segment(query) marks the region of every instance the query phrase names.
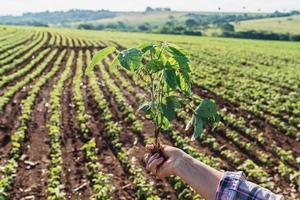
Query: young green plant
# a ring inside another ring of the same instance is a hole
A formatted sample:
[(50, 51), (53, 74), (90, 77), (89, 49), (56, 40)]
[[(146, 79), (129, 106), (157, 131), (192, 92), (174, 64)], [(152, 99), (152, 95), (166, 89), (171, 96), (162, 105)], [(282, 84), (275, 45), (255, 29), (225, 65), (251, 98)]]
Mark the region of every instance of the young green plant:
[[(183, 104), (187, 103), (192, 97), (191, 84), (192, 86), (189, 57), (186, 51), (173, 44), (162, 42), (160, 43), (147, 43), (135, 48), (131, 48), (121, 51), (113, 61), (110, 67), (114, 67), (120, 65), (125, 69), (132, 72), (140, 79), (146, 82), (148, 85), (149, 100), (144, 100), (138, 110), (144, 112), (146, 117), (155, 123), (155, 130), (154, 134), (155, 138), (155, 151), (159, 151), (161, 147), (159, 139), (159, 135), (162, 130), (168, 130), (171, 122), (175, 119), (177, 113)], [(198, 138), (206, 125), (213, 127), (218, 123), (219, 117), (215, 103), (210, 100), (204, 99), (196, 108), (190, 121), (187, 125), (186, 130), (193, 126), (195, 127), (192, 139)], [(89, 67), (91, 71), (94, 65), (109, 54), (114, 52), (116, 49), (112, 47), (108, 47), (103, 50), (96, 53)]]

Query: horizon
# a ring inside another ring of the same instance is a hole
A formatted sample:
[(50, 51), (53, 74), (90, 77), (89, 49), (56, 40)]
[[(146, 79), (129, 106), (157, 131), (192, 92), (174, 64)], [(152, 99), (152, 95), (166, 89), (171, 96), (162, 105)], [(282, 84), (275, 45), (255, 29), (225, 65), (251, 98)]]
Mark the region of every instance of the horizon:
[(113, 12), (143, 12), (147, 6), (155, 8), (158, 7), (167, 7), (172, 9), (172, 11), (185, 12), (234, 12), (249, 13), (253, 12), (258, 13), (271, 13), (276, 11), (287, 12), (294, 10), (300, 10), (300, 1), (292, 0), (288, 0), (284, 1), (280, 0), (274, 0), (271, 5), (266, 2), (262, 2), (258, 0), (245, 0), (241, 1), (231, 0), (185, 0), (184, 2), (179, 0), (166, 0), (162, 1), (154, 0), (136, 0), (126, 1), (126, 5), (123, 5), (124, 1), (120, 0), (115, 0), (112, 2), (104, 2), (100, 0), (96, 1), (92, 0), (84, 0), (86, 1), (78, 0), (71, 1), (45, 0), (42, 4), (37, 0), (14, 0), (8, 1), (0, 0), (1, 5), (0, 12), (0, 16), (11, 15), (16, 16), (20, 16), (25, 13), (30, 13), (62, 11), (66, 11), (74, 9), (85, 10), (109, 10)]

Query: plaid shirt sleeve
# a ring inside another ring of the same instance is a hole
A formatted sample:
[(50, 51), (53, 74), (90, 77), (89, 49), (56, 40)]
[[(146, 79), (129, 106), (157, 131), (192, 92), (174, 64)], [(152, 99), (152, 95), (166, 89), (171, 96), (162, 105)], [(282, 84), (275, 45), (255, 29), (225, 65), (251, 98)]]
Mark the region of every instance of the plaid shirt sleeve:
[(216, 200), (282, 200), (284, 199), (282, 195), (277, 195), (271, 192), (271, 191), (257, 185), (257, 184), (247, 181), (244, 173), (242, 172), (225, 172), (225, 173), (223, 177), (220, 182), (216, 195)]

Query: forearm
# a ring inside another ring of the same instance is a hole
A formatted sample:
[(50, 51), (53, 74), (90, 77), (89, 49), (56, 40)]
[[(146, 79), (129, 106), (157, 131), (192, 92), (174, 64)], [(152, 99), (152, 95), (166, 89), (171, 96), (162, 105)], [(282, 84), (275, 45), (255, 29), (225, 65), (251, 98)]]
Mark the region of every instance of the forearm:
[(178, 165), (178, 166), (175, 167), (175, 174), (181, 178), (197, 192), (203, 197), (208, 200), (214, 200), (219, 183), (223, 175), (223, 173), (212, 168), (197, 160), (186, 154), (182, 157), (182, 158)]

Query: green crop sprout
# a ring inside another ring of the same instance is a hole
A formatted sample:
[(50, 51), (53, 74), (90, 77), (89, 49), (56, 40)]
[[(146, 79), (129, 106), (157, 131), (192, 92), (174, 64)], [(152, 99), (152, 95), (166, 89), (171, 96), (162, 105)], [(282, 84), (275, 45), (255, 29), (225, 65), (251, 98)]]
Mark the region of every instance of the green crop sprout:
[[(184, 50), (173, 44), (162, 42), (160, 43), (149, 43), (143, 44), (136, 48), (131, 48), (121, 51), (113, 61), (110, 67), (114, 67), (120, 65), (125, 69), (132, 72), (140, 79), (146, 82), (148, 86), (147, 90), (149, 94), (149, 100), (145, 100), (139, 108), (138, 110), (144, 112), (146, 117), (155, 123), (155, 141), (154, 145), (156, 150), (160, 149), (159, 133), (160, 134), (162, 130), (168, 130), (171, 122), (175, 119), (178, 111), (184, 102), (186, 102), (192, 98), (191, 83), (191, 72), (189, 58), (188, 54)], [(193, 112), (193, 116), (185, 128), (188, 129), (192, 126), (194, 126), (194, 131), (192, 139), (198, 138), (203, 131), (206, 124), (213, 128), (219, 120), (219, 115), (215, 103), (207, 99), (203, 99)], [(91, 63), (87, 69), (91, 72), (95, 64), (109, 54), (114, 52), (116, 49), (111, 46), (100, 51), (95, 54)]]

